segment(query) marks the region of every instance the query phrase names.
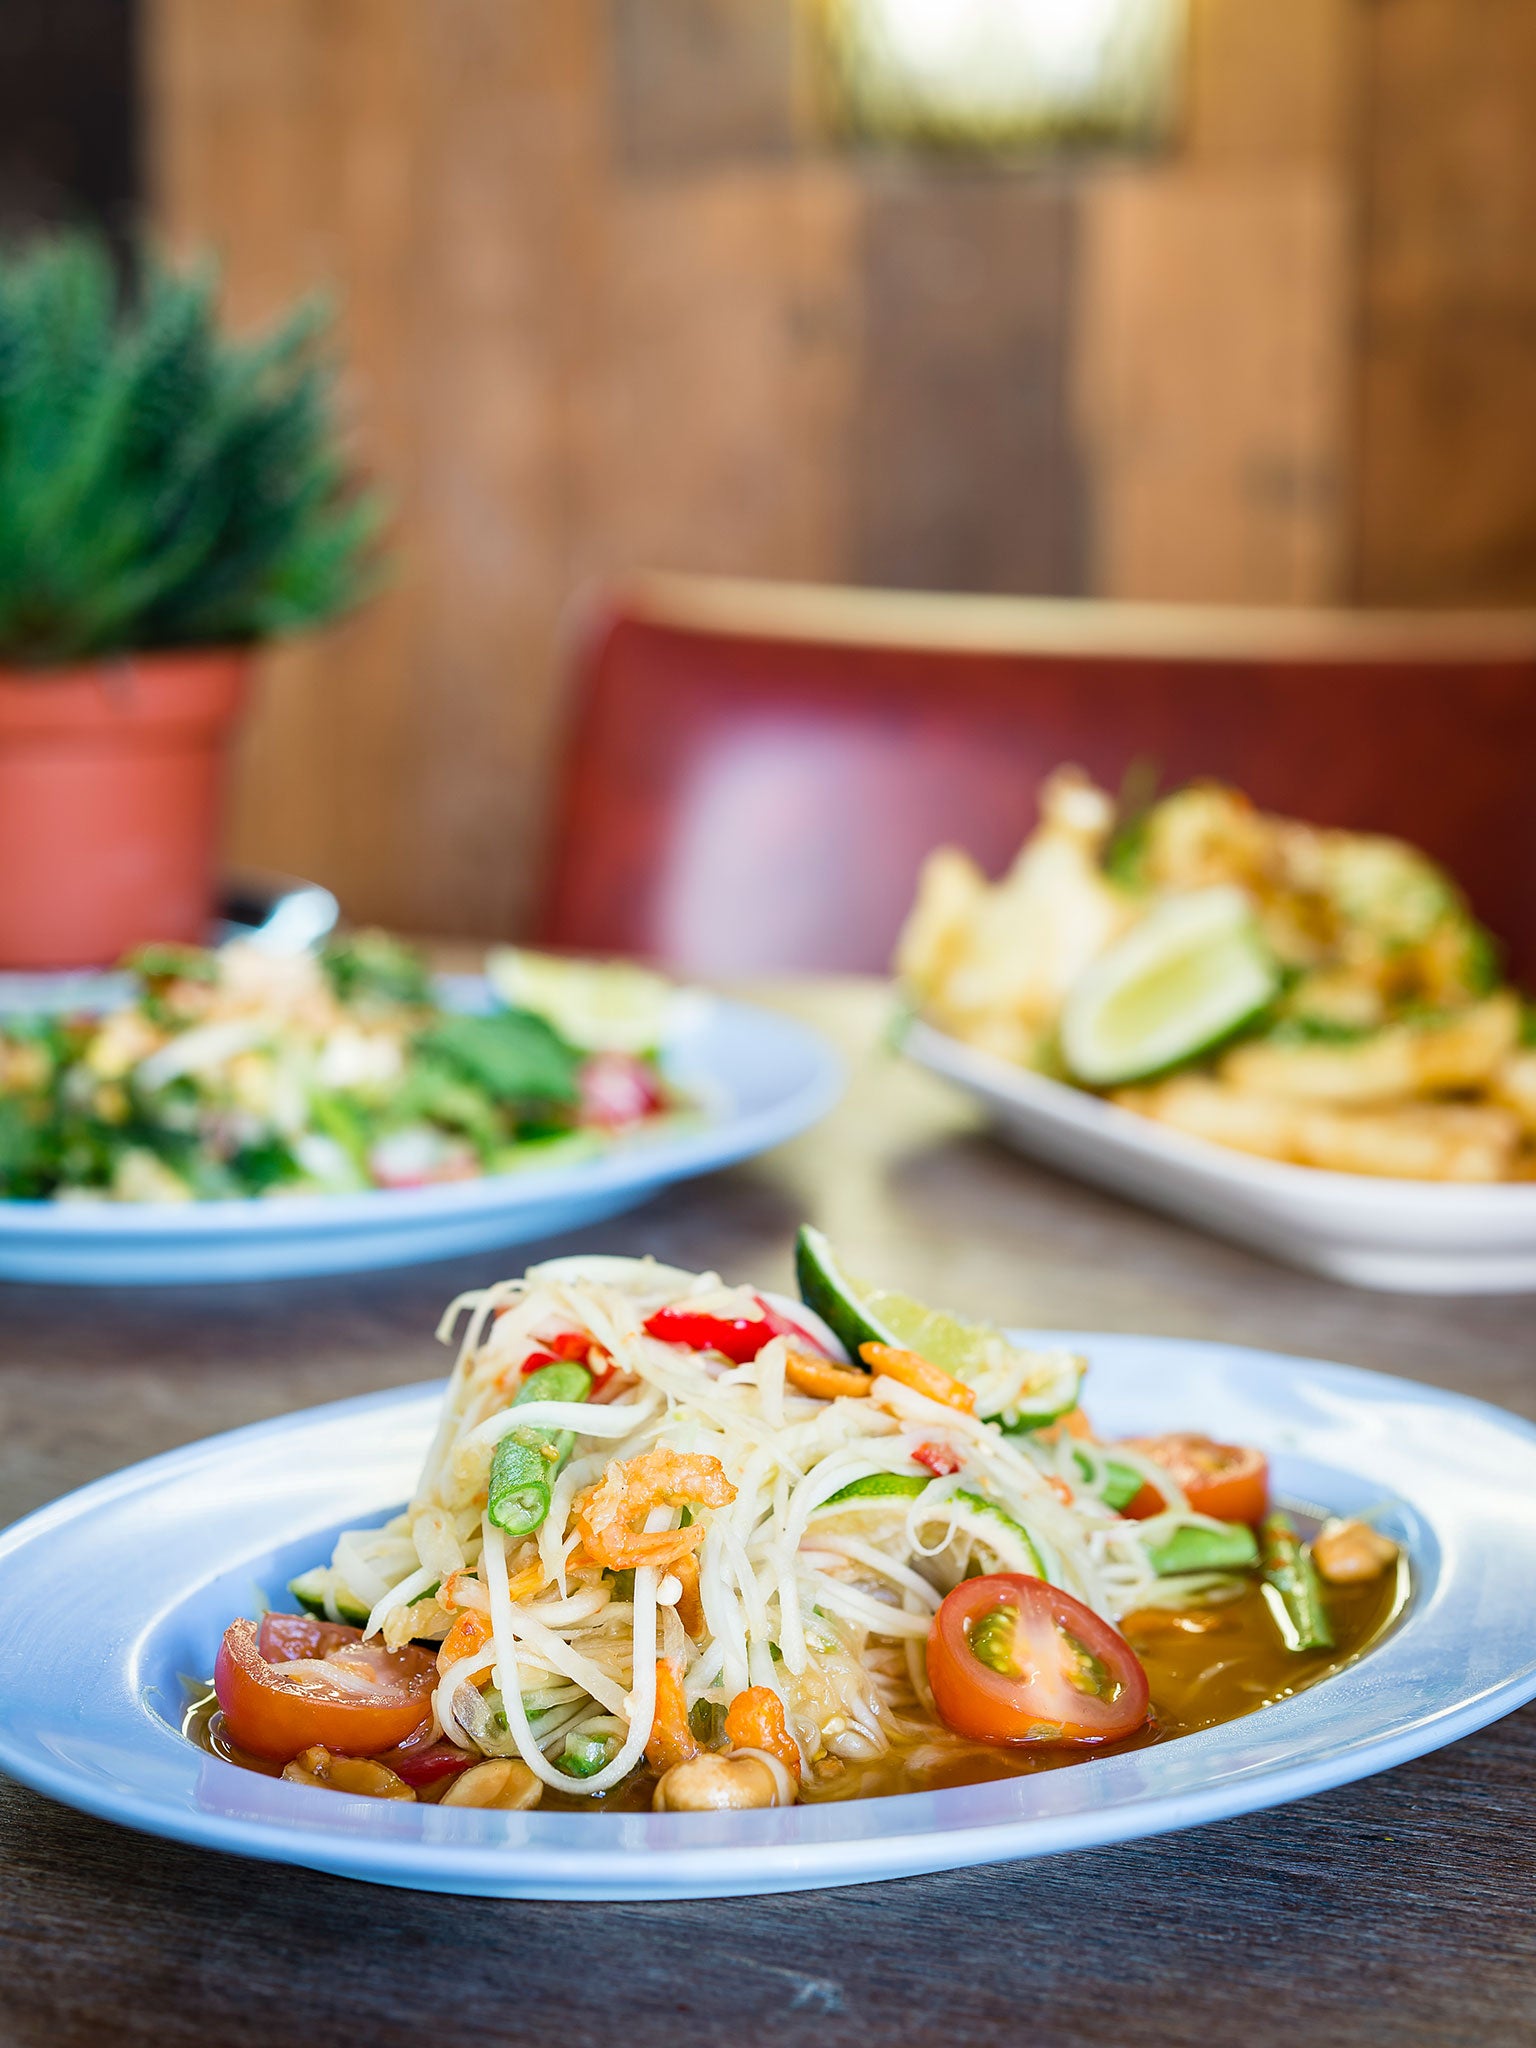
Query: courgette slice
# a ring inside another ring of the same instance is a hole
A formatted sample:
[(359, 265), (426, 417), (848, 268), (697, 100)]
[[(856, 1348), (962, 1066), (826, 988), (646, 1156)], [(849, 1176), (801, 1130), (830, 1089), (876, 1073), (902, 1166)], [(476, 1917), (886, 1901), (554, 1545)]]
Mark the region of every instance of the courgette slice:
[(288, 1584), (289, 1595), (307, 1612), (321, 1619), (337, 1620), (357, 1627), (366, 1623), (369, 1612), (346, 1587), (337, 1587), (335, 1570), (330, 1567), (317, 1567), (297, 1577)]
[(1259, 1547), (1253, 1531), (1245, 1525), (1234, 1523), (1217, 1528), (1201, 1525), (1184, 1525), (1176, 1528), (1168, 1538), (1148, 1552), (1149, 1561), (1160, 1577), (1212, 1571), (1240, 1571), (1252, 1569), (1259, 1563)]

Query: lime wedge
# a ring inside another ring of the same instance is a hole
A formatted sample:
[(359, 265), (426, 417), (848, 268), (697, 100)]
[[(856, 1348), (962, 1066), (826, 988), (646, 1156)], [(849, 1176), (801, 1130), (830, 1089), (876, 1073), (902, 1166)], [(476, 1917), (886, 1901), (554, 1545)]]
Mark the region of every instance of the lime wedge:
[(862, 1342), (875, 1342), (897, 1345), (901, 1342), (894, 1330), (880, 1321), (864, 1306), (875, 1292), (844, 1273), (824, 1233), (804, 1224), (797, 1234), (795, 1249), (796, 1277), (801, 1300), (823, 1318), (856, 1362)]
[(802, 1300), (822, 1317), (856, 1360), (862, 1343), (876, 1342), (911, 1351), (967, 1383), (997, 1382), (999, 1374), (1018, 1389), (1022, 1361), (1029, 1360), (1023, 1391), (1009, 1399), (1004, 1428), (1014, 1430), (1038, 1427), (1076, 1405), (1083, 1362), (1063, 1354), (1033, 1355), (1019, 1352), (994, 1326), (968, 1322), (896, 1292), (875, 1288), (845, 1272), (823, 1232), (803, 1225), (796, 1240), (796, 1272)]
[(1070, 993), (1061, 1017), (1060, 1042), (1065, 1064), (1076, 1079), (1095, 1088), (1141, 1080), (1210, 1051), (1258, 1014), (1273, 1000), (1280, 984), (1280, 969), (1265, 941), (1245, 893), (1223, 885), (1171, 898), (1160, 904), (1086, 969)]
[(663, 976), (631, 963), (576, 960), (514, 948), (495, 948), (487, 955), (485, 975), (506, 1003), (541, 1015), (572, 1044), (584, 1050), (638, 1054), (655, 1051), (663, 1042), (673, 987)]

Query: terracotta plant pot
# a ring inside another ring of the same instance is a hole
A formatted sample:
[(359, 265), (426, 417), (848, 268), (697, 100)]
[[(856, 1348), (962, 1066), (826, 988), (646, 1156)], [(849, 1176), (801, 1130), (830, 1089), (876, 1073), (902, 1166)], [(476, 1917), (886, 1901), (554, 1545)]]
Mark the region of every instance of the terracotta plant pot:
[(213, 905), (226, 748), (246, 695), (251, 657), (241, 650), (130, 655), (83, 667), (35, 672), (0, 669), (0, 968), (50, 969), (111, 963), (132, 946), (149, 941), (202, 941)]

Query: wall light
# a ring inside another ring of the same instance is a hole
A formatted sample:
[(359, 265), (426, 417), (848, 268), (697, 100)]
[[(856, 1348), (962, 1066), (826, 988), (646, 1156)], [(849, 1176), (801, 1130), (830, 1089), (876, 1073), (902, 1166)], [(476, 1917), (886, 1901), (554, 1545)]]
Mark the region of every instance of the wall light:
[(990, 149), (1046, 141), (1152, 143), (1168, 138), (1177, 117), (1186, 33), (1185, 0), (814, 0), (839, 126), (860, 138), (952, 148)]

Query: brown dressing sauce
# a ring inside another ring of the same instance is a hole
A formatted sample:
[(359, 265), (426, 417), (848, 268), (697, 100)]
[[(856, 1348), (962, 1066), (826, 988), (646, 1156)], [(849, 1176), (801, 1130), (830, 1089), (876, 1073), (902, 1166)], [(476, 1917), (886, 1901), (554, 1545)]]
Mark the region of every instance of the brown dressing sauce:
[[(1148, 1674), (1153, 1718), (1137, 1735), (1096, 1750), (990, 1746), (962, 1740), (937, 1725), (913, 1743), (867, 1763), (825, 1760), (807, 1776), (803, 1796), (813, 1802), (952, 1788), (1078, 1764), (1099, 1756), (1139, 1749), (1242, 1717), (1319, 1683), (1359, 1658), (1385, 1634), (1407, 1601), (1407, 1563), (1364, 1585), (1327, 1587), (1326, 1604), (1337, 1643), (1330, 1651), (1292, 1652), (1283, 1646), (1257, 1580), (1232, 1601), (1183, 1613), (1149, 1611), (1128, 1617), (1122, 1629)], [(201, 1748), (243, 1768), (278, 1778), (283, 1768), (233, 1746), (212, 1695), (188, 1708), (182, 1731)], [(649, 1809), (655, 1780), (643, 1769), (608, 1796), (596, 1799), (546, 1789), (540, 1811), (623, 1812)], [(419, 1801), (436, 1802), (451, 1779), (417, 1791)]]
[(1140, 1749), (1236, 1719), (1313, 1686), (1356, 1660), (1386, 1633), (1405, 1603), (1409, 1579), (1405, 1564), (1364, 1585), (1327, 1587), (1324, 1595), (1336, 1642), (1330, 1651), (1294, 1652), (1284, 1648), (1257, 1579), (1229, 1602), (1180, 1613), (1149, 1611), (1127, 1617), (1121, 1628), (1147, 1672), (1153, 1709), (1149, 1725), (1132, 1737), (1094, 1749), (990, 1746), (962, 1740), (941, 1729), (909, 1748), (866, 1763), (851, 1763), (823, 1781), (812, 1775), (805, 1788), (807, 1799), (838, 1799), (951, 1788), (1081, 1764), (1095, 1757)]

